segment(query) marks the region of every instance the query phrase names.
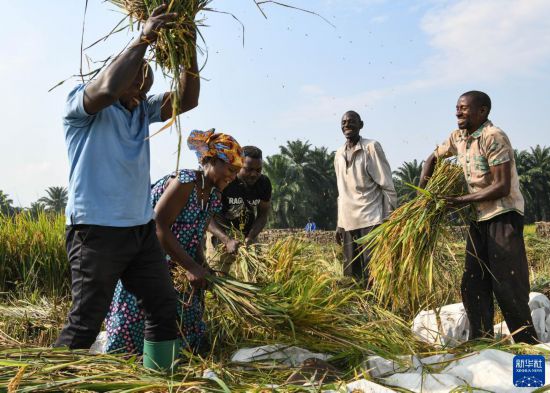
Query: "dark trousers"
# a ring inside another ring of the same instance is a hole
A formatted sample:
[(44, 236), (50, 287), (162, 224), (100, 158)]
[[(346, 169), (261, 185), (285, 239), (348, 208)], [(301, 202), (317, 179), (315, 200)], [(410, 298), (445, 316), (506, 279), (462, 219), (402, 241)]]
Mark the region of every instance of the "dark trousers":
[(146, 316), (145, 331), (145, 338), (150, 341), (162, 341), (175, 339), (177, 335), (176, 295), (165, 258), (156, 235), (155, 223), (152, 221), (144, 225), (124, 228), (89, 225), (78, 225), (68, 226), (66, 232), (66, 247), (72, 275), (72, 307), (68, 316), (68, 321), (54, 346), (67, 346), (72, 349), (89, 348), (95, 340), (110, 306), (117, 281), (120, 279), (127, 290), (136, 296), (139, 305), (143, 307)]
[(357, 244), (355, 241), (370, 233), (376, 226), (369, 227), (343, 232), (343, 240), (344, 267), (343, 272), (345, 276), (351, 276), (360, 281), (367, 284), (370, 277), (369, 270), (369, 264), (371, 257), (371, 250)]
[(536, 343), (536, 336), (528, 304), (530, 288), (528, 267), (523, 236), (523, 216), (515, 212), (509, 212), (497, 216), (487, 221), (471, 223), (467, 242), (465, 267), (461, 288), (463, 302), (470, 322), (470, 339), (493, 336), (493, 321), (494, 313), (493, 292), (502, 311), (504, 318), (511, 333), (520, 328), (525, 327), (522, 331), (514, 335), (515, 342)]

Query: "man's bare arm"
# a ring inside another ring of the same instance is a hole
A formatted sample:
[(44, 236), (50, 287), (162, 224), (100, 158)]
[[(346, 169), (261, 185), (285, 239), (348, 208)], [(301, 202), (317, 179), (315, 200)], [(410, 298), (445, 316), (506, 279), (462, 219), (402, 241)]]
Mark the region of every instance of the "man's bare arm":
[(429, 179), (432, 175), (434, 171), (436, 162), (437, 160), (436, 156), (432, 153), (425, 161), (423, 166), (422, 169), (420, 177), (419, 186), (421, 188), (425, 188), (427, 184)]
[(228, 236), (223, 228), (214, 218), (209, 221), (208, 230), (210, 232), (219, 240), (224, 244), (227, 252), (230, 253), (235, 253), (240, 245), (239, 241)]
[(153, 10), (151, 15), (144, 24), (143, 30), (139, 38), (125, 51), (119, 56), (94, 80), (86, 87), (84, 97), (84, 108), (87, 113), (92, 115), (113, 104), (134, 82), (138, 74), (143, 68), (143, 60), (148, 44), (157, 40), (158, 31), (176, 18), (177, 13), (163, 13), (167, 5), (161, 5)]
[(256, 239), (260, 232), (262, 231), (266, 224), (268, 219), (269, 213), (271, 209), (271, 201), (260, 201), (258, 208), (258, 214), (251, 228), (245, 241), (246, 242), (252, 241)]
[[(182, 69), (179, 81), (179, 90), (178, 94), (180, 99), (176, 115), (178, 115), (188, 111), (198, 106), (198, 102), (200, 91), (200, 80), (197, 59), (196, 49), (195, 50), (191, 66), (188, 70)], [(165, 121), (171, 118), (173, 114), (173, 101), (175, 98), (175, 92), (167, 92), (164, 97), (165, 97), (161, 110), (161, 120)]]

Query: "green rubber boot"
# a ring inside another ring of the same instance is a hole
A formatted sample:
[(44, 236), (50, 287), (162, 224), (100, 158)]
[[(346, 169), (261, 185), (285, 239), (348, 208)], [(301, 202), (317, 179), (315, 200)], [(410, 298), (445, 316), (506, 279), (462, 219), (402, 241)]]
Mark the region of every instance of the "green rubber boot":
[(180, 339), (170, 340), (158, 342), (152, 342), (144, 339), (143, 358), (143, 366), (146, 368), (159, 371), (172, 371), (174, 361), (177, 359), (180, 347), (180, 342)]

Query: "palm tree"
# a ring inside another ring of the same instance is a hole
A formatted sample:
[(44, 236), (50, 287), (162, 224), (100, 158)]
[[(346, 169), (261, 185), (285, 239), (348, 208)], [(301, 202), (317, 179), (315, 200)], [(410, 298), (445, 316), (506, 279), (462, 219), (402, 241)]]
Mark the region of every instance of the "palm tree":
[[(288, 214), (285, 220), (288, 227), (301, 227), (308, 214), (307, 201), (308, 190), (306, 190), (306, 180), (307, 180), (305, 168), (308, 162), (311, 144), (307, 141), (296, 140), (287, 142), (285, 146), (280, 146), (281, 156), (285, 157), (289, 162), (289, 166), (286, 173), (287, 184), (286, 188), (288, 193), (293, 192), (292, 201), (289, 201)], [(290, 197), (289, 193), (286, 197)]]
[(300, 204), (299, 191), (299, 183), (297, 173), (292, 165), (292, 161), (285, 156), (277, 154), (265, 158), (263, 166), (265, 174), (270, 178), (273, 187), (272, 196), (272, 208), (273, 214), (270, 220), (273, 227), (286, 228), (292, 226), (293, 211), (296, 210), (296, 203)]
[(419, 163), (415, 158), (412, 162), (404, 162), (397, 170), (393, 171), (395, 185), (398, 196), (401, 203), (406, 202), (414, 198), (416, 191), (406, 184), (410, 184), (418, 186), (420, 179), (423, 164), (423, 160)]
[(267, 164), (269, 177), (275, 182), (281, 181), (281, 185), (272, 198), (273, 209), (275, 213), (273, 219), (273, 225), (284, 227), (303, 227), (308, 217), (312, 217), (320, 228), (334, 228), (336, 224), (336, 203), (337, 197), (336, 180), (333, 163), (334, 159), (334, 152), (329, 153), (327, 148), (323, 147), (312, 148), (308, 141), (295, 140), (287, 142), (285, 146), (280, 146), (280, 154), (270, 157)]
[(532, 220), (540, 220), (545, 221), (550, 218), (550, 198), (548, 197), (550, 190), (550, 148), (537, 145), (535, 148), (531, 147), (530, 152), (525, 151), (515, 152), (516, 165), (523, 194), (526, 201), (526, 219), (529, 223)]
[(4, 193), (1, 189), (0, 192), (0, 213), (5, 214), (10, 214), (13, 212), (13, 208), (12, 203), (13, 205), (13, 200), (9, 198), (8, 194)]
[(37, 218), (40, 213), (45, 211), (46, 210), (45, 205), (43, 202), (37, 201), (36, 202), (32, 202), (30, 208), (27, 209), (27, 213), (33, 218)]
[(66, 187), (50, 187), (46, 190), (47, 196), (39, 199), (38, 202), (43, 203), (47, 211), (59, 212), (60, 213), (64, 211), (67, 203), (68, 197), (68, 193)]
[(280, 146), (281, 155), (286, 157), (293, 161), (296, 165), (301, 166), (307, 163), (311, 145), (309, 141), (303, 142), (300, 140), (293, 141), (287, 141), (286, 146)]
[(334, 168), (334, 158), (335, 152), (329, 152), (326, 147), (316, 147), (309, 152), (306, 163), (303, 168), (305, 186), (307, 191), (306, 198), (309, 209), (307, 213), (307, 217), (312, 217), (319, 228), (332, 229), (336, 227), (337, 209), (337, 202), (338, 192), (336, 182), (336, 176)]
[(535, 198), (531, 176), (529, 172), (530, 165), (529, 158), (530, 153), (526, 151), (521, 151), (515, 150), (514, 153), (515, 161), (520, 185), (520, 189), (525, 201), (525, 209), (524, 213), (526, 222), (531, 222), (535, 221), (536, 212), (535, 203)]

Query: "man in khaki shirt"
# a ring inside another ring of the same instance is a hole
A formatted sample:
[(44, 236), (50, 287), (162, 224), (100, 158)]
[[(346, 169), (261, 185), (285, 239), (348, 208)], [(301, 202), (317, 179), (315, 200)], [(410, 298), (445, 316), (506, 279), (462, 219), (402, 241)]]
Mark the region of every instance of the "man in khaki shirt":
[(492, 105), (489, 95), (478, 91), (470, 91), (462, 95), (457, 102), (456, 113), (459, 128), (427, 158), (422, 171), (420, 186), (424, 188), (433, 172), (437, 159), (455, 156), (463, 169), (469, 193), (459, 197), (446, 197), (449, 203), (456, 206), (473, 203), (478, 217), (470, 225), (466, 249), (466, 260), (461, 286), (462, 299), (470, 322), (469, 339), (493, 336), (494, 294), (502, 311), (510, 332), (525, 328), (514, 336), (515, 342), (536, 343), (536, 335), (528, 306), (529, 296), (529, 276), (523, 236), (523, 221), (524, 201), (520, 191), (513, 149), (506, 134), (487, 119)]
[(343, 115), (341, 125), (342, 131), (346, 139), (346, 144), (336, 151), (334, 162), (336, 174), (338, 191), (338, 219), (336, 236), (338, 243), (343, 245), (343, 250), (345, 259), (344, 274), (348, 276), (352, 276), (366, 284), (369, 278), (368, 265), (370, 261), (370, 251), (358, 246), (355, 241), (364, 236), (385, 220), (397, 205), (397, 196), (393, 183), (391, 170), (381, 146), (378, 142), (370, 139), (363, 138), (359, 135), (364, 123), (355, 111), (348, 111)]

